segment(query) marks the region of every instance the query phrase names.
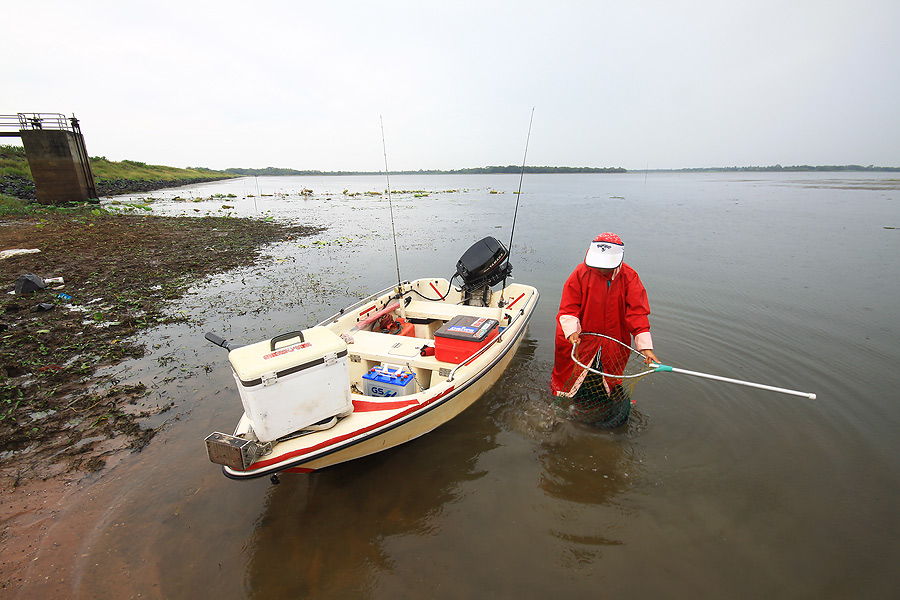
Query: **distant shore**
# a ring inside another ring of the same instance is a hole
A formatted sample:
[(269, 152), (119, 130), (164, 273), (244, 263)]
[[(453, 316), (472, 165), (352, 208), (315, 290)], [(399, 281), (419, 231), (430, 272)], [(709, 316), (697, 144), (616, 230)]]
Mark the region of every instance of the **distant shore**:
[[(629, 170), (619, 167), (600, 168), (594, 167), (524, 166), (524, 172), (530, 174), (633, 173), (704, 172), (880, 172), (900, 172), (900, 167), (892, 167), (852, 165), (795, 165), (791, 166), (773, 165), (774, 166), (711, 167), (668, 169), (637, 169)], [(382, 175), (384, 171), (339, 171), (299, 170), (287, 168), (266, 167), (261, 169), (233, 168), (225, 169), (223, 172), (238, 176), (342, 176), (365, 175)], [(399, 170), (390, 173), (399, 175), (447, 175), (470, 174), (519, 174), (523, 172), (522, 166), (508, 165), (510, 166), (494, 166), (448, 170)]]
[[(90, 159), (99, 197), (133, 193), (141, 193), (238, 177), (259, 176), (331, 176), (382, 175), (384, 171), (339, 171), (303, 170), (276, 167), (254, 168), (233, 168), (214, 170), (203, 167), (178, 168), (158, 165), (149, 165), (143, 162), (131, 160), (111, 161), (102, 156)], [(777, 164), (768, 166), (703, 167), (670, 169), (640, 169), (630, 170), (620, 167), (586, 167), (513, 165), (477, 167), (448, 170), (428, 169), (392, 171), (397, 175), (430, 175), (529, 174), (594, 174), (697, 173), (774, 172), (900, 172), (900, 167), (867, 165), (794, 165), (784, 166)], [(35, 201), (34, 186), (24, 147), (1, 145), (0, 150), (0, 195), (26, 201)]]

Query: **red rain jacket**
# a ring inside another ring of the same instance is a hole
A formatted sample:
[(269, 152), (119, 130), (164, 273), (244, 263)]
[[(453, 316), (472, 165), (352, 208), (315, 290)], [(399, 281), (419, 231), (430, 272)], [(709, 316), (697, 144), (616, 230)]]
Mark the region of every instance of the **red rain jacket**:
[[(559, 316), (568, 315), (578, 317), (582, 331), (603, 334), (613, 337), (630, 347), (631, 337), (649, 331), (649, 303), (646, 291), (636, 271), (624, 262), (617, 273), (605, 274), (582, 263), (577, 266), (564, 285), (557, 321), (555, 341), (555, 359), (551, 379), (551, 391), (566, 394), (576, 391), (570, 389), (575, 379), (572, 375), (583, 370), (571, 360), (572, 344), (566, 339), (559, 321)], [(599, 348), (601, 338), (594, 336), (584, 336), (580, 338), (577, 355), (583, 364), (591, 364), (585, 360), (593, 360)], [(620, 354), (623, 361), (627, 359), (628, 351), (607, 340), (603, 347), (604, 367), (608, 369), (616, 368), (607, 365), (610, 354)]]

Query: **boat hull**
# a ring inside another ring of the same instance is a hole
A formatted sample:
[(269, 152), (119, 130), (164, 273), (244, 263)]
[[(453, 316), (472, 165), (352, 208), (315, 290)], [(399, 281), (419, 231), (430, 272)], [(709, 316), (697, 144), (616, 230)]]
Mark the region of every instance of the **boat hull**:
[[(384, 311), (392, 306), (398, 289), (383, 292), (341, 312), (319, 325), (340, 333), (351, 333), (355, 343), (348, 344), (352, 368), (358, 371), (354, 378), (374, 364), (393, 362), (405, 366), (417, 374), (417, 383), (429, 381), (413, 394), (388, 398), (375, 398), (357, 393), (351, 393), (354, 411), (328, 430), (312, 432), (272, 444), (270, 451), (244, 470), (223, 466), (224, 475), (234, 479), (249, 479), (289, 472), (306, 473), (373, 454), (400, 445), (426, 434), (455, 417), (479, 399), (505, 372), (525, 336), (528, 322), (538, 301), (537, 290), (529, 286), (514, 284), (494, 295), (496, 300), (503, 299), (505, 307), (471, 307), (455, 304), (452, 296), (440, 302), (407, 301), (405, 315), (411, 320), (445, 322), (454, 314), (494, 315), (505, 326), (497, 337), (471, 357), (459, 364), (442, 363), (431, 357), (412, 356), (406, 349), (417, 349), (420, 342), (427, 342), (429, 334), (420, 332), (424, 337), (412, 338), (353, 330), (353, 323), (362, 321), (376, 310)], [(433, 290), (450, 283), (439, 279), (404, 283), (408, 290)], [(245, 413), (233, 434), (241, 439), (252, 435), (252, 424)]]

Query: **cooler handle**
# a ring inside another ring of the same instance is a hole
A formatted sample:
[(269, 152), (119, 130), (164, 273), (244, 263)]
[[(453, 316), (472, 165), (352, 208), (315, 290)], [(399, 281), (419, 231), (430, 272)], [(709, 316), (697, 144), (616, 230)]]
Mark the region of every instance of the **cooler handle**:
[(274, 351), (277, 343), (287, 340), (292, 338), (299, 337), (301, 342), (305, 341), (302, 331), (295, 331), (279, 335), (271, 339), (270, 346), (270, 351)]

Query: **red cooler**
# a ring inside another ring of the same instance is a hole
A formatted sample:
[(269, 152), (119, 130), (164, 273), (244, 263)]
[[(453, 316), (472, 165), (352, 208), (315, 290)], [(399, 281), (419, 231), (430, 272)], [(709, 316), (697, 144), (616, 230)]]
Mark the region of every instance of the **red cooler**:
[(459, 315), (452, 319), (435, 332), (435, 356), (438, 361), (459, 364), (492, 341), (498, 334), (499, 320), (473, 316)]

